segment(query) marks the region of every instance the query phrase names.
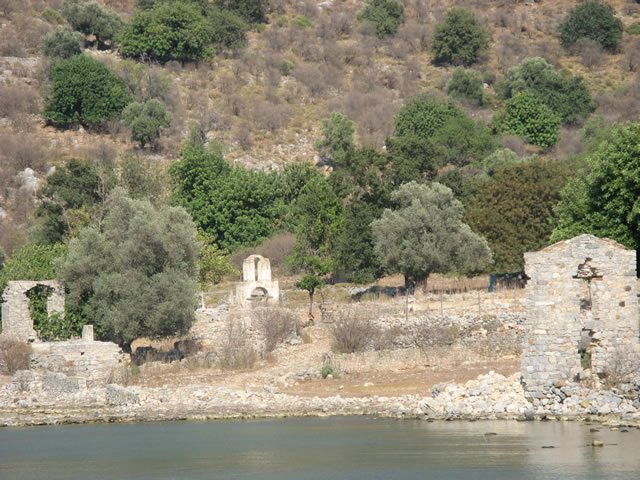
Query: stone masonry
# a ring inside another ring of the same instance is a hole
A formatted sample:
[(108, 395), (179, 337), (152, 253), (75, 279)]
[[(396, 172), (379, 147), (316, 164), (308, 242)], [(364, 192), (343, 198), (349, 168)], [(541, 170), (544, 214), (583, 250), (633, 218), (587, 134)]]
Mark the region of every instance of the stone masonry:
[(525, 394), (532, 400), (543, 398), (555, 382), (584, 378), (590, 374), (595, 378), (603, 378), (615, 363), (637, 361), (639, 352), (639, 314), (637, 292), (636, 253), (609, 239), (602, 239), (589, 235), (581, 235), (572, 239), (556, 243), (542, 250), (525, 254), (525, 270), (530, 279), (527, 283), (525, 297), (527, 316), (521, 367)]
[(268, 303), (279, 304), (279, 285), (277, 280), (272, 280), (270, 263), (269, 259), (258, 255), (251, 255), (244, 260), (242, 282), (238, 283), (236, 290), (236, 301), (239, 305), (246, 306), (250, 305), (255, 301), (265, 301)]
[(28, 292), (34, 288), (40, 286), (48, 287), (51, 291), (47, 301), (47, 305), (48, 315), (51, 316), (55, 312), (64, 313), (65, 303), (65, 296), (64, 287), (61, 282), (54, 280), (46, 281), (9, 281), (2, 295), (2, 335), (20, 341), (33, 341), (37, 339), (37, 334), (34, 329), (29, 309), (29, 299), (27, 296)]

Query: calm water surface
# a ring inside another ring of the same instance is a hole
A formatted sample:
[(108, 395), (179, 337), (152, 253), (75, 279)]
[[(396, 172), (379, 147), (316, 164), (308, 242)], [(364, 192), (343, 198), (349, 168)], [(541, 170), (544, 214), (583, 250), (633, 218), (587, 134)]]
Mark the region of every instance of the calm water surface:
[[(154, 479), (417, 479), (640, 479), (640, 430), (632, 429), (627, 433), (600, 428), (599, 433), (589, 433), (589, 426), (573, 423), (547, 423), (504, 421), (482, 422), (447, 422), (399, 421), (361, 417), (357, 418), (294, 419), (251, 421), (182, 422), (142, 424), (91, 425), (0, 429), (0, 479)], [(593, 448), (590, 444), (593, 437), (605, 441), (604, 448)], [(552, 445), (553, 449), (541, 448)]]

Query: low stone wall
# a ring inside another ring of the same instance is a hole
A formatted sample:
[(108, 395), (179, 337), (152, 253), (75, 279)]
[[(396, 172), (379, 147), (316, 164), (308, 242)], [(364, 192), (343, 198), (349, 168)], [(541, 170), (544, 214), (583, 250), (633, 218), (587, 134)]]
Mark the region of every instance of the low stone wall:
[(36, 343), (32, 344), (32, 353), (30, 364), (32, 370), (39, 373), (47, 372), (62, 373), (67, 376), (82, 378), (81, 383), (85, 383), (89, 387), (108, 383), (111, 375), (118, 369), (129, 364), (129, 355), (124, 353), (117, 344), (108, 342), (72, 340), (62, 342)]

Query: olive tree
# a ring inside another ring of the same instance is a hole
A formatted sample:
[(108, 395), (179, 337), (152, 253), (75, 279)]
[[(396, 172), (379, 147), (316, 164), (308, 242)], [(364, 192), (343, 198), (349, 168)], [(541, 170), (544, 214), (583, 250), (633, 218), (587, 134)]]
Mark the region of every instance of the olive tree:
[(82, 2), (79, 0), (67, 0), (64, 5), (63, 11), (63, 15), (74, 30), (82, 33), (85, 35), (94, 35), (99, 46), (105, 46), (105, 43), (113, 40), (116, 35), (123, 27), (124, 23), (120, 16), (114, 11), (107, 8), (96, 1)]
[(404, 275), (407, 288), (416, 281), (424, 281), (424, 289), (430, 273), (474, 272), (484, 268), (493, 258), (486, 240), (472, 231), (470, 227), (462, 221), (464, 210), (462, 203), (455, 198), (451, 189), (438, 183), (427, 185), (413, 181), (403, 185), (391, 194), (392, 201), (397, 205), (396, 209), (385, 209), (382, 217), (371, 224), (374, 240), (374, 250), (388, 273), (400, 273)]
[(123, 123), (130, 128), (132, 141), (139, 141), (143, 149), (145, 144), (158, 139), (163, 128), (168, 128), (171, 124), (172, 116), (167, 110), (165, 104), (159, 100), (155, 99), (151, 99), (144, 103), (133, 102), (126, 107), (122, 113)]
[(60, 273), (68, 288), (67, 302), (71, 308), (80, 309), (85, 317), (95, 325), (100, 338), (116, 342), (126, 350), (130, 350), (131, 342), (139, 337), (157, 338), (184, 333), (189, 329), (194, 318), (200, 245), (196, 238), (196, 228), (187, 212), (180, 207), (154, 206), (148, 201), (128, 198), (120, 188), (113, 190), (108, 203), (109, 211), (101, 231), (93, 227), (84, 228), (77, 237), (69, 242), (67, 259), (59, 265)]

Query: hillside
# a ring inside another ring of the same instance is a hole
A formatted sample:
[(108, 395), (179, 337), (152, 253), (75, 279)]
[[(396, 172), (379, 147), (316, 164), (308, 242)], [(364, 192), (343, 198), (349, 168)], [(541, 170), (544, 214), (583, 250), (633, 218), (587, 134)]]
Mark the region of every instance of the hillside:
[[(431, 91), (441, 98), (454, 67), (433, 65), (430, 50), (434, 26), (453, 5), (471, 9), (491, 35), (489, 52), (471, 67), (498, 79), (525, 57), (542, 56), (565, 75), (582, 75), (598, 106), (593, 115), (603, 115), (609, 123), (637, 118), (639, 90), (635, 75), (640, 59), (640, 39), (625, 32), (618, 50), (610, 53), (592, 45), (567, 50), (561, 46), (557, 28), (576, 1), (455, 1), (405, 0), (405, 19), (395, 34), (379, 39), (356, 16), (364, 1), (271, 0), (267, 12), (268, 23), (256, 26), (248, 33), (248, 47), (236, 50), (219, 50), (213, 60), (197, 62), (138, 63), (124, 59), (115, 51), (86, 50), (127, 81), (130, 88), (157, 89), (172, 115), (172, 125), (155, 144), (143, 149), (131, 141), (126, 127), (114, 120), (99, 128), (58, 128), (47, 124), (39, 114), (50, 89), (46, 73), (48, 60), (39, 54), (41, 38), (58, 27), (63, 17), (44, 13), (62, 9), (62, 0), (0, 0), (0, 166), (0, 246), (8, 254), (26, 241), (39, 186), (52, 167), (73, 156), (117, 163), (124, 153), (134, 153), (148, 159), (153, 168), (165, 168), (174, 160), (194, 125), (224, 146), (226, 160), (251, 168), (274, 169), (297, 158), (310, 162), (318, 159), (313, 145), (320, 135), (321, 120), (337, 110), (355, 122), (356, 144), (382, 147), (387, 136), (393, 135), (393, 116), (412, 96)], [(549, 159), (561, 159), (584, 148), (578, 136), (581, 120), (561, 128), (560, 139), (554, 147), (542, 151), (509, 135), (500, 141), (521, 156), (536, 152)], [(471, 117), (488, 122), (503, 103), (494, 96), (494, 82), (484, 88), (490, 100), (483, 106), (463, 104)], [(640, 7), (633, 1), (618, 0), (609, 2), (626, 27), (640, 19)], [(125, 21), (133, 16), (134, 0), (106, 0), (105, 5), (122, 15)]]

